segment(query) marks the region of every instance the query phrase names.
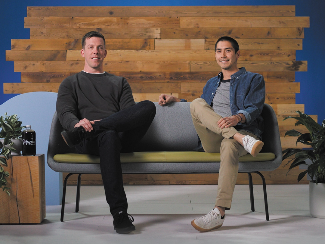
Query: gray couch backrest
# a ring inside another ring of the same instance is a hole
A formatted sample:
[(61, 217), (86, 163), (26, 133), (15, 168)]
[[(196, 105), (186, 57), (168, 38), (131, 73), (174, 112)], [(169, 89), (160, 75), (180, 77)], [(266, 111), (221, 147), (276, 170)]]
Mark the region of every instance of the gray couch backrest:
[(172, 104), (168, 106), (161, 106), (155, 103), (156, 107), (156, 115), (148, 131), (137, 147), (137, 151), (191, 151), (198, 146), (198, 137), (193, 124), (190, 112), (190, 102), (178, 102)]

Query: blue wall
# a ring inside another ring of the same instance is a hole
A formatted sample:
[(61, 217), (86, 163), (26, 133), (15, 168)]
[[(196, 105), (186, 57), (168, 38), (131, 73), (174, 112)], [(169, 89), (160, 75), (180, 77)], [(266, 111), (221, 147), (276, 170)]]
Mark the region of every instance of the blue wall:
[[(303, 51), (297, 51), (297, 60), (308, 60), (308, 72), (296, 72), (296, 81), (300, 82), (301, 92), (296, 97), (296, 103), (301, 104), (305, 104), (305, 113), (319, 116), (318, 122), (322, 122), (325, 117), (325, 111), (322, 106), (325, 102), (325, 97), (322, 92), (325, 87), (325, 83), (321, 74), (324, 67), (322, 54), (325, 54), (325, 47), (324, 43), (325, 37), (325, 33), (324, 29), (325, 23), (325, 16), (323, 12), (325, 8), (325, 0), (314, 0), (310, 1), (304, 0), (230, 0), (226, 1), (222, 0), (203, 0), (199, 1), (195, 0), (170, 0), (154, 2), (147, 0), (122, 0), (118, 1), (106, 0), (94, 0), (90, 2), (89, 0), (58, 0), (54, 1), (42, 0), (13, 0), (9, 1), (1, 0), (0, 17), (0, 29), (1, 33), (0, 46), (0, 67), (1, 75), (0, 98), (0, 105), (15, 95), (3, 94), (3, 90), (2, 83), (7, 83), (20, 82), (20, 73), (15, 73), (13, 62), (9, 62), (5, 60), (5, 50), (11, 50), (11, 39), (29, 39), (29, 29), (24, 29), (24, 19), (27, 15), (27, 6), (187, 6), (232, 5), (296, 5), (296, 16), (309, 16), (311, 27), (305, 29), (305, 37), (303, 41)], [(40, 104), (40, 106), (46, 106), (46, 104)]]

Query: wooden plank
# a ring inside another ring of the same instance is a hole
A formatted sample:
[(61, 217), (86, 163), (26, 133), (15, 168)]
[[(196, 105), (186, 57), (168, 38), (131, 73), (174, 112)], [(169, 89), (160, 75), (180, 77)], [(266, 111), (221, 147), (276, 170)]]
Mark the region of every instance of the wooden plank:
[(81, 50), (81, 40), (79, 39), (12, 39), (11, 42), (11, 50), (15, 51), (22, 50), (75, 50)]
[(206, 83), (209, 79), (217, 75), (216, 74), (215, 72), (143, 72), (139, 73), (135, 72), (115, 72), (116, 75), (124, 77), (130, 82), (143, 82), (141, 83), (148, 82), (202, 82)]
[(93, 6), (81, 7), (83, 6), (59, 7), (30, 7), (32, 6), (27, 7), (27, 17), (45, 17), (49, 16), (66, 17), (106, 17), (110, 16), (115, 17), (140, 17), (144, 16), (149, 17), (169, 17), (192, 16), (295, 16), (295, 5), (275, 5), (265, 6), (261, 5), (259, 6), (121, 6)]
[(263, 75), (265, 82), (282, 82), (280, 83), (287, 82), (291, 82), (295, 81), (295, 72), (287, 71), (282, 71), (278, 72), (258, 72), (262, 75)]
[[(155, 72), (144, 72), (140, 73), (134, 72), (115, 72), (116, 75), (121, 76), (127, 78), (131, 82), (146, 82), (151, 81), (149, 82), (155, 81), (160, 82), (164, 81), (165, 82), (201, 82), (206, 83), (209, 79), (218, 75), (218, 72), (214, 71), (210, 72), (171, 72), (167, 73)], [(265, 82), (277, 82), (282, 83), (287, 82), (291, 82), (295, 80), (295, 72), (285, 71), (283, 72), (260, 72), (264, 77)], [(256, 72), (255, 70), (251, 72)]]
[(169, 28), (178, 28), (180, 24), (179, 18), (175, 17), (25, 17), (25, 28), (93, 28), (94, 26), (97, 28), (162, 28), (160, 27)]
[(220, 27), (277, 27), (275, 28), (284, 27), (297, 27), (310, 28), (309, 17), (254, 17), (246, 16), (244, 17), (180, 17), (180, 28), (207, 28), (211, 27), (215, 28)]
[[(82, 48), (81, 43), (81, 39), (11, 39), (11, 49), (14, 50), (81, 50)], [(154, 50), (154, 39), (106, 39), (105, 41), (106, 45), (106, 49), (111, 50)]]
[(297, 138), (298, 137), (280, 137), (281, 143), (282, 148), (309, 148), (311, 147), (304, 144), (300, 143), (296, 144)]
[(226, 27), (220, 27), (218, 28), (161, 28), (160, 31), (161, 31), (160, 38), (163, 39), (215, 39), (216, 36), (219, 37), (227, 35), (232, 37), (236, 39), (262, 39), (264, 38), (269, 39), (273, 39), (277, 38), (282, 39), (289, 39), (304, 38), (304, 29), (300, 27), (298, 28), (278, 28), (268, 27), (260, 28), (256, 27), (246, 28), (232, 27), (234, 28)]
[[(174, 62), (142, 61), (111, 61), (104, 61), (104, 70), (107, 72), (119, 72), (123, 71), (132, 72), (189, 72), (189, 62)], [(79, 72), (83, 69), (84, 65), (84, 61), (58, 61), (54, 62), (48, 61), (16, 61), (14, 64), (14, 71), (17, 72), (68, 72), (75, 73)]]
[(275, 93), (277, 94), (282, 93), (286, 94), (287, 93), (291, 94), (300, 93), (300, 83), (296, 82), (291, 82), (289, 83), (278, 83), (275, 85), (272, 83), (266, 83), (265, 85), (266, 93), (269, 94)]
[(21, 82), (26, 83), (60, 83), (67, 77), (71, 75), (73, 74), (69, 72), (63, 73), (59, 73), (55, 72), (51, 73), (45, 72), (22, 72), (21, 75)]
[[(280, 50), (287, 50), (285, 49), (294, 50), (302, 50), (302, 39), (238, 39), (237, 41), (240, 47), (240, 50), (255, 50), (262, 49), (273, 50), (271, 49)], [(210, 50), (215, 50), (215, 44), (218, 38), (216, 39), (207, 39), (205, 42), (205, 49)]]
[[(104, 35), (106, 39), (119, 39), (123, 38), (128, 39), (143, 39), (160, 38), (160, 28), (108, 28), (102, 29), (97, 27), (95, 30), (98, 31)], [(31, 28), (30, 31), (30, 38), (33, 39), (79, 39), (83, 37), (87, 32), (94, 30), (93, 28), (87, 28), (77, 29), (79, 28), (72, 29), (52, 28), (54, 29), (38, 28)]]
[(181, 88), (181, 84), (179, 83), (146, 83), (145, 86), (143, 84), (139, 83), (130, 83), (131, 88), (133, 92), (138, 93), (176, 93), (180, 92)]
[(57, 61), (65, 61), (67, 57), (67, 51), (56, 51), (58, 50), (52, 51), (48, 50), (44, 51), (18, 51), (6, 50), (6, 61)]
[[(217, 75), (217, 72), (140, 72), (114, 72), (115, 75), (124, 77), (130, 82), (143, 82), (141, 83), (150, 82), (196, 82), (196, 83), (200, 82), (205, 83), (211, 78)], [(47, 82), (60, 83), (67, 77), (73, 74), (69, 72), (39, 72), (41, 73), (33, 72), (21, 72), (21, 82), (38, 83), (38, 82), (42, 83)], [(295, 72), (260, 72), (264, 77), (265, 83), (280, 83), (291, 82), (295, 80)]]
[(283, 115), (287, 116), (292, 115), (297, 115), (296, 111), (299, 111), (304, 112), (304, 104), (270, 104), (270, 105), (273, 109), (277, 115)]
[(1, 192), (0, 203), (0, 224), (14, 224), (41, 223), (45, 217), (46, 213), (45, 208), (45, 173), (44, 154), (36, 156), (13, 156), (8, 161), (8, 166), (6, 170), (11, 174), (8, 178), (8, 187), (10, 187), (10, 197), (3, 192)]
[(155, 39), (155, 50), (197, 50), (195, 49), (204, 50), (205, 48), (205, 39)]
[[(108, 50), (107, 58), (108, 57), (110, 61), (148, 61), (152, 60), (161, 61), (171, 61), (169, 60), (178, 61), (215, 61), (215, 52), (212, 50)], [(247, 61), (293, 61), (296, 59), (295, 50), (240, 50), (240, 60)], [(85, 60), (81, 55), (79, 50), (67, 50), (67, 60), (74, 61)]]
[(37, 83), (33, 84), (27, 83), (3, 83), (3, 93), (6, 94), (21, 94), (31, 92), (36, 92), (40, 91), (49, 92), (58, 92), (58, 90), (60, 83)]
[(295, 101), (296, 96), (295, 94), (289, 93), (280, 94), (274, 93), (266, 93), (265, 98), (265, 103), (270, 104), (295, 104), (296, 100)]
[[(271, 62), (265, 61), (255, 61), (257, 62), (249, 61), (240, 61), (239, 59), (238, 64), (239, 67), (244, 67), (248, 70), (253, 70), (258, 72), (269, 71), (307, 71), (307, 61), (282, 61), (284, 62), (278, 61)], [(196, 72), (203, 71), (203, 72), (210, 71), (215, 71), (217, 72), (222, 71), (216, 62), (199, 62), (191, 61), (190, 64), (190, 68), (192, 72)]]

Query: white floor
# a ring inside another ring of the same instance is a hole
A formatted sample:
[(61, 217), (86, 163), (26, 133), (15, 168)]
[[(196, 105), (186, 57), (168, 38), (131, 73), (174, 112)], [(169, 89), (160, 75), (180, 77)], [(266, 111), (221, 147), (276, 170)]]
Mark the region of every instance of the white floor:
[(133, 215), (135, 221), (136, 231), (128, 235), (120, 235), (115, 233), (112, 224), (112, 218), (105, 200), (102, 186), (81, 186), (81, 194), (80, 213), (74, 213), (75, 187), (68, 186), (65, 222), (60, 222), (60, 206), (47, 206), (47, 215), (42, 224), (34, 225), (0, 225), (0, 244), (32, 244), (87, 243), (92, 244), (111, 243), (153, 244), (168, 243), (186, 244), (197, 243), (259, 243), (263, 244), (272, 243), (293, 243), (297, 244), (304, 243), (324, 243), (325, 235), (325, 219), (313, 218), (309, 216), (308, 191), (308, 185), (267, 185), (270, 216), (270, 221), (265, 220), (262, 186), (254, 186), (256, 212), (250, 212), (249, 191), (247, 185), (238, 185), (235, 190), (232, 208), (227, 214), (223, 227), (217, 230), (206, 233), (201, 233), (195, 230), (190, 224), (192, 219), (207, 213), (214, 205), (217, 186), (207, 185), (170, 185), (166, 186), (125, 186), (129, 204), (129, 213)]

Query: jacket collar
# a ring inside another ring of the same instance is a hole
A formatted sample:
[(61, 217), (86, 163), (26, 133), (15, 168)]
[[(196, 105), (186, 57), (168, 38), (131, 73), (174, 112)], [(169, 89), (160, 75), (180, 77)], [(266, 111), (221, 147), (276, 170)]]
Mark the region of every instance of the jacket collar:
[[(240, 71), (238, 71), (232, 75), (231, 74), (231, 79), (236, 79), (240, 77), (240, 76), (246, 72), (246, 71), (245, 67), (242, 67), (238, 70)], [(223, 74), (221, 71), (218, 75), (219, 82), (220, 81), (223, 79)]]

